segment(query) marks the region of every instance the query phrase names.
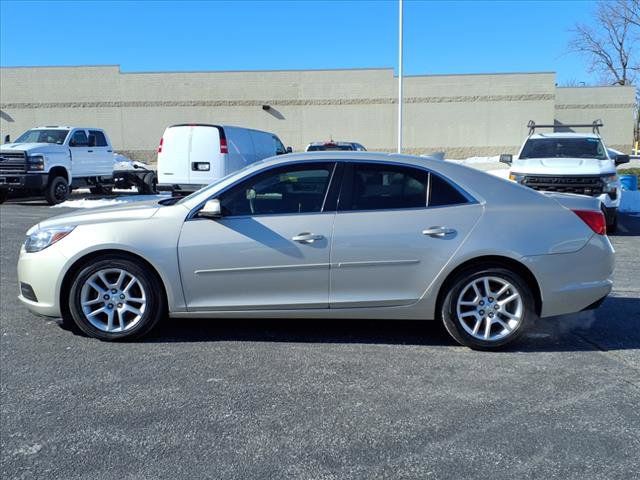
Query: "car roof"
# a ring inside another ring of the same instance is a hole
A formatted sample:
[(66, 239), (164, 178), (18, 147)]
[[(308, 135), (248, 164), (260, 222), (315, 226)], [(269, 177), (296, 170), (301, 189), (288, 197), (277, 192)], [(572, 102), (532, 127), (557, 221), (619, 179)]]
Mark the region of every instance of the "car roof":
[(337, 151), (322, 151), (300, 152), (283, 155), (264, 160), (263, 165), (283, 163), (286, 161), (324, 161), (328, 160), (343, 161), (382, 161), (392, 163), (414, 165), (424, 167), (434, 162), (441, 164), (445, 162), (428, 156), (422, 157), (392, 153), (361, 151)]
[(565, 132), (555, 132), (551, 133), (537, 133), (530, 136), (529, 138), (535, 139), (542, 138), (591, 138), (600, 139), (599, 135), (592, 133), (587, 133)]
[(311, 146), (315, 146), (334, 145), (351, 145), (356, 144), (356, 142), (346, 141), (320, 141), (318, 142), (312, 142), (308, 145)]
[(78, 126), (72, 126), (52, 125), (48, 125), (46, 126), (40, 126), (31, 128), (30, 130), (41, 130), (58, 129), (63, 130), (82, 129), (102, 131), (104, 131), (103, 129), (95, 127), (85, 126), (80, 127)]

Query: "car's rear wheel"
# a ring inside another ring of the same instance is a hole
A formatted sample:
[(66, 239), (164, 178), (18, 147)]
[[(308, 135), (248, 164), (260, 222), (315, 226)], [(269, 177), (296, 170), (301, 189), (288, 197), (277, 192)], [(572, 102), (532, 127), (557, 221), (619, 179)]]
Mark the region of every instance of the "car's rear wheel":
[(488, 350), (504, 346), (516, 340), (536, 317), (534, 297), (530, 288), (520, 275), (506, 268), (486, 266), (468, 269), (462, 272), (450, 283), (450, 287), (442, 303), (441, 315), (446, 329), (455, 340), (461, 344), (474, 349)]
[(88, 335), (103, 340), (118, 340), (138, 338), (148, 333), (165, 315), (166, 309), (162, 286), (157, 276), (137, 260), (117, 255), (107, 255), (88, 264), (77, 273), (71, 286), (69, 298), (69, 308), (74, 321), (81, 330)]

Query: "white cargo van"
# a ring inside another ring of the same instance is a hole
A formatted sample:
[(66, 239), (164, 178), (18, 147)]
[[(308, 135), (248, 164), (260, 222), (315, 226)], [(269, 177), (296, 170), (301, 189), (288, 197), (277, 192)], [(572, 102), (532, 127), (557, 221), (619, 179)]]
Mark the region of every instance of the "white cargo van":
[(273, 156), (290, 152), (291, 148), (285, 148), (279, 138), (273, 133), (226, 125), (192, 124), (181, 124), (167, 127), (161, 139), (158, 149), (157, 165), (159, 190), (170, 190), (177, 193), (186, 193), (195, 191), (219, 178), (229, 174), (257, 161)]

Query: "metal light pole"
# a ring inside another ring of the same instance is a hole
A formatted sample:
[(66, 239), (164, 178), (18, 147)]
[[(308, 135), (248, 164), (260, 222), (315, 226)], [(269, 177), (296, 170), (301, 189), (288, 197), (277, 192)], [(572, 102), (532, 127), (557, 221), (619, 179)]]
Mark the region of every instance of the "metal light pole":
[(399, 0), (399, 39), (398, 62), (398, 119), (397, 124), (398, 128), (397, 137), (397, 153), (402, 153), (402, 136), (403, 90), (403, 0)]

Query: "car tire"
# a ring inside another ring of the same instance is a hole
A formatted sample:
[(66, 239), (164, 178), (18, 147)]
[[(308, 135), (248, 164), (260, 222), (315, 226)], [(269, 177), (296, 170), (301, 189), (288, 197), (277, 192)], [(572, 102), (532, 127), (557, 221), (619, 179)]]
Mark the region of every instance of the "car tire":
[(0, 204), (5, 203), (8, 198), (8, 190), (4, 189), (0, 189)]
[[(476, 350), (490, 350), (499, 348), (516, 341), (536, 318), (535, 300), (531, 289), (519, 274), (499, 266), (480, 266), (461, 271), (448, 285), (446, 294), (442, 302), (440, 312), (446, 330), (460, 344)], [(486, 290), (485, 279), (489, 282), (489, 294)]]
[(142, 194), (152, 194), (156, 193), (157, 181), (156, 175), (152, 172), (145, 174), (143, 179)]
[(90, 261), (76, 273), (72, 282), (68, 299), (69, 311), (77, 327), (88, 336), (107, 341), (130, 340), (140, 338), (149, 333), (166, 314), (166, 303), (161, 282), (157, 275), (139, 260), (121, 255), (114, 254), (101, 256)]
[(64, 202), (68, 198), (70, 191), (68, 183), (65, 177), (57, 176), (52, 178), (49, 183), (45, 190), (45, 199), (49, 205), (55, 205)]

